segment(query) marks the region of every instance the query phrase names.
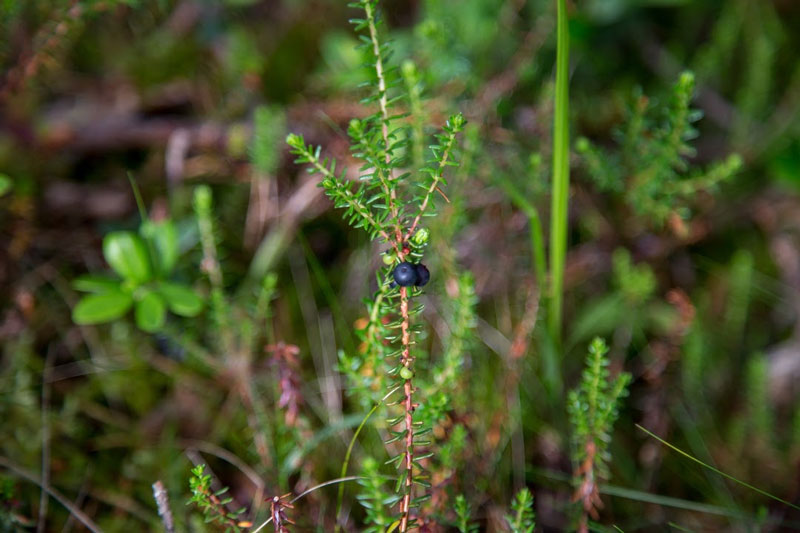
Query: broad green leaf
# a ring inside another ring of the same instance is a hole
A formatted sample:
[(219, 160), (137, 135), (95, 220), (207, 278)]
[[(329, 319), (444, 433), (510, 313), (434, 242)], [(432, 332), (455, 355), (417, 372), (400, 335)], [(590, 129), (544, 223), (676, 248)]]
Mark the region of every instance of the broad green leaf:
[(174, 268), (178, 258), (179, 250), (178, 233), (175, 225), (170, 219), (158, 222), (148, 221), (142, 223), (141, 232), (144, 237), (150, 240), (153, 246), (155, 255), (152, 259), (154, 265), (161, 276), (168, 276)]
[(0, 197), (8, 193), (12, 189), (13, 183), (10, 177), (6, 174), (0, 173)]
[(155, 332), (163, 326), (166, 312), (165, 303), (159, 294), (151, 290), (147, 290), (141, 299), (136, 302), (135, 311), (135, 316), (137, 324), (142, 330), (149, 332)]
[(104, 276), (92, 275), (84, 275), (73, 280), (72, 285), (74, 289), (84, 292), (97, 293), (101, 293), (115, 290), (120, 288), (120, 280)]
[(130, 308), (132, 304), (132, 295), (117, 288), (103, 293), (87, 295), (80, 300), (73, 310), (72, 316), (73, 320), (76, 324), (84, 325), (95, 324), (112, 321), (124, 315)]
[(152, 276), (147, 250), (144, 242), (137, 234), (127, 231), (111, 232), (104, 238), (103, 251), (107, 262), (120, 276), (137, 284), (148, 281)]
[(165, 301), (170, 310), (176, 314), (187, 317), (192, 317), (197, 315), (203, 308), (203, 301), (190, 287), (176, 283), (167, 282), (163, 282), (158, 285), (158, 292)]

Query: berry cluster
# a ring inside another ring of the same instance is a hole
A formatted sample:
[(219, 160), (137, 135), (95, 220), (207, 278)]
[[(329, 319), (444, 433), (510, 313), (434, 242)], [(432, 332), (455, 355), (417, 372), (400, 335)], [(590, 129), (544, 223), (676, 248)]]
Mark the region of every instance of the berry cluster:
[(396, 266), (392, 273), (394, 280), (394, 284), (402, 287), (415, 286), (421, 287), (428, 283), (430, 277), (430, 273), (426, 266), (422, 264), (413, 264), (409, 262), (402, 262)]

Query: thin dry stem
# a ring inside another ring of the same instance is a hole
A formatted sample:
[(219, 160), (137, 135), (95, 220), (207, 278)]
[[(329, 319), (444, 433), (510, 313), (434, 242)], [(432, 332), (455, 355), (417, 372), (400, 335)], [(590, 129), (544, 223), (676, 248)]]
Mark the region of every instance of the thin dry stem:
[(92, 521), (90, 517), (83, 512), (61, 493), (53, 487), (45, 486), (37, 476), (12, 462), (4, 456), (0, 456), (0, 467), (10, 470), (15, 474), (40, 487), (63, 506), (79, 521), (89, 530), (94, 533), (102, 533), (102, 530)]
[(157, 504), (158, 513), (161, 518), (162, 522), (167, 533), (174, 533), (174, 519), (170, 508), (167, 490), (166, 489), (162, 481), (158, 480), (152, 485), (154, 499)]
[(51, 392), (51, 388), (49, 382), (52, 371), (52, 365), (54, 357), (54, 352), (49, 349), (45, 362), (43, 374), (41, 420), (42, 426), (42, 450), (41, 457), (42, 479), (42, 489), (40, 493), (40, 504), (38, 521), (36, 529), (37, 533), (44, 533), (46, 526), (46, 518), (48, 510), (48, 503), (49, 499), (45, 489), (50, 483), (50, 452), (51, 438), (49, 419), (49, 411)]

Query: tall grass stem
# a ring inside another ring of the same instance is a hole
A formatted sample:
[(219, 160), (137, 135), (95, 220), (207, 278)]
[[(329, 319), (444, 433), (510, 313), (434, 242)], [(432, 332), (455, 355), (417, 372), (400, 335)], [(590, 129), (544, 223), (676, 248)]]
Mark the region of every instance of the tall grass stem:
[(569, 176), (568, 85), (569, 53), (569, 34), (566, 9), (566, 0), (557, 0), (557, 47), (555, 103), (553, 138), (552, 185), (550, 242), (550, 281), (548, 319), (548, 330), (556, 346), (560, 348), (563, 302), (563, 285), (567, 243)]

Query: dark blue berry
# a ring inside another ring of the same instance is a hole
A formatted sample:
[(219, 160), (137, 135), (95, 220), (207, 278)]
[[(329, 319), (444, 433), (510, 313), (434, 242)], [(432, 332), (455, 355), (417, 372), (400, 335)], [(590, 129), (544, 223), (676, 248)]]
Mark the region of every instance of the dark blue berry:
[(416, 284), (418, 280), (418, 273), (416, 267), (412, 263), (406, 262), (402, 262), (396, 266), (393, 272), (393, 277), (396, 284), (402, 287), (408, 287)]
[(427, 267), (421, 263), (416, 265), (415, 264), (417, 275), (417, 280), (415, 285), (421, 287), (427, 284), (430, 279), (430, 273)]

